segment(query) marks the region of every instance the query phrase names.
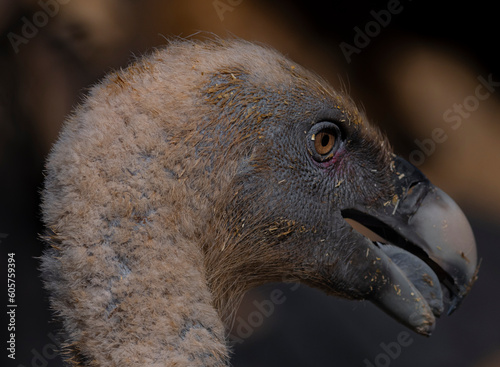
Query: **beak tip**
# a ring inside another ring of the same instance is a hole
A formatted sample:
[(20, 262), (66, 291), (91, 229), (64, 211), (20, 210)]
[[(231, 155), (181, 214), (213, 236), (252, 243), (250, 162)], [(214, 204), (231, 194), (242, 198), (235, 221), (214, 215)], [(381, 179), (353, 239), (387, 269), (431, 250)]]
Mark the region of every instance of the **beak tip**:
[(423, 312), (416, 312), (410, 316), (409, 323), (413, 330), (421, 335), (430, 336), (434, 330), (436, 322), (435, 317), (431, 312), (426, 312), (424, 309)]
[(478, 265), (476, 243), (471, 226), (465, 215), (456, 203), (446, 193), (434, 186), (431, 191), (422, 202), (419, 209), (412, 218), (412, 225), (428, 245), (427, 251), (430, 258), (438, 264), (448, 275), (444, 283), (448, 289), (448, 315), (454, 312), (468, 293), (471, 287), (477, 278)]

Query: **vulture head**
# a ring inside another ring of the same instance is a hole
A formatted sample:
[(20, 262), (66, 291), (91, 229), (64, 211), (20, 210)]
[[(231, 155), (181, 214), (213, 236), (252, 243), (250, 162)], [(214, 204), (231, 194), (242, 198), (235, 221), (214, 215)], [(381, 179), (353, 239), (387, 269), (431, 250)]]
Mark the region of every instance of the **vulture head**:
[(475, 241), (468, 221), (453, 200), (433, 184), (416, 168), (393, 153), (387, 141), (347, 96), (331, 88), (325, 81), (275, 51), (239, 40), (216, 40), (203, 42), (177, 41), (110, 75), (90, 90), (88, 97), (68, 119), (48, 159), (42, 207), (49, 247), (42, 258), (42, 272), (56, 316), (61, 320), (67, 360), (78, 366), (226, 366), (229, 360), (225, 329), (241, 296), (250, 288), (272, 281), (299, 281), (330, 294), (356, 300), (368, 300), (416, 332), (428, 335), (434, 329), (436, 317), (457, 307), (475, 280), (477, 263)]

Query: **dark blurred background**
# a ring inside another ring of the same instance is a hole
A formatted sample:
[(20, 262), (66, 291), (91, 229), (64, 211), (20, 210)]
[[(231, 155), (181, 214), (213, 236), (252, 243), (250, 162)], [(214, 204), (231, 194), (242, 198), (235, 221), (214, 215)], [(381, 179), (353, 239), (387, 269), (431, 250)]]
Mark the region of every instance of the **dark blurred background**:
[[(391, 1), (245, 0), (143, 0), (0, 0), (0, 239), (2, 279), (2, 333), (6, 332), (6, 275), (7, 253), (15, 251), (17, 283), (17, 360), (7, 360), (9, 366), (62, 366), (54, 351), (58, 343), (37, 269), (43, 244), (38, 237), (40, 232), (39, 195), (43, 179), (43, 162), (66, 116), (82, 98), (90, 86), (106, 73), (122, 66), (173, 36), (203, 38), (210, 32), (220, 36), (235, 36), (268, 44), (326, 78), (334, 87), (346, 89), (366, 111), (370, 119), (387, 133), (396, 152), (416, 164), (439, 186), (456, 200), (470, 219), (483, 261), (478, 281), (461, 308), (450, 318), (443, 315), (432, 338), (425, 338), (408, 331), (370, 304), (340, 300), (305, 287), (288, 284), (271, 284), (250, 292), (240, 309), (236, 325), (233, 363), (235, 367), (258, 366), (368, 366), (487, 367), (500, 366), (500, 277), (498, 236), (500, 232), (500, 123), (500, 80), (498, 11), (495, 3), (479, 0), (472, 2)], [(267, 314), (258, 310), (276, 288), (283, 292), (284, 301)], [(479, 87), (488, 96), (480, 100), (474, 96), (481, 80), (490, 80), (488, 87)], [(1, 344), (2, 358), (7, 357), (5, 336)], [(244, 329), (243, 322), (255, 325)]]

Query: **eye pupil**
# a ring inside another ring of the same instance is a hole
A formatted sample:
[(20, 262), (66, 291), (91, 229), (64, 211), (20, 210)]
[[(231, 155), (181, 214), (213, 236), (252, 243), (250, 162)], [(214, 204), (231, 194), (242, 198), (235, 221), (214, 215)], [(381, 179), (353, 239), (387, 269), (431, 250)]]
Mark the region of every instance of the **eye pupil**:
[(329, 146), (328, 145), (330, 139), (329, 135), (325, 134), (324, 135), (322, 138), (322, 139), (321, 143), (323, 147)]
[(335, 137), (332, 132), (326, 131), (321, 131), (316, 135), (315, 140), (315, 149), (317, 153), (321, 155), (325, 155), (331, 152), (331, 151), (334, 147), (335, 143)]

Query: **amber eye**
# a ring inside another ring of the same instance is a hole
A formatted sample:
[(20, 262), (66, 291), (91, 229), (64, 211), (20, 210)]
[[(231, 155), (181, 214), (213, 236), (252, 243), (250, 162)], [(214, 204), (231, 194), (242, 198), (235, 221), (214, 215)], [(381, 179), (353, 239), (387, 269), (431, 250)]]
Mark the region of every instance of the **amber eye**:
[(316, 152), (320, 155), (325, 155), (329, 154), (332, 149), (334, 148), (336, 139), (334, 134), (332, 132), (328, 131), (322, 131), (315, 135), (314, 140), (314, 145)]
[(338, 148), (340, 144), (340, 132), (339, 128), (335, 123), (328, 121), (321, 121), (321, 122), (314, 124), (308, 134), (308, 148), (310, 153), (315, 160), (319, 162), (324, 162), (332, 158), (335, 152)]

